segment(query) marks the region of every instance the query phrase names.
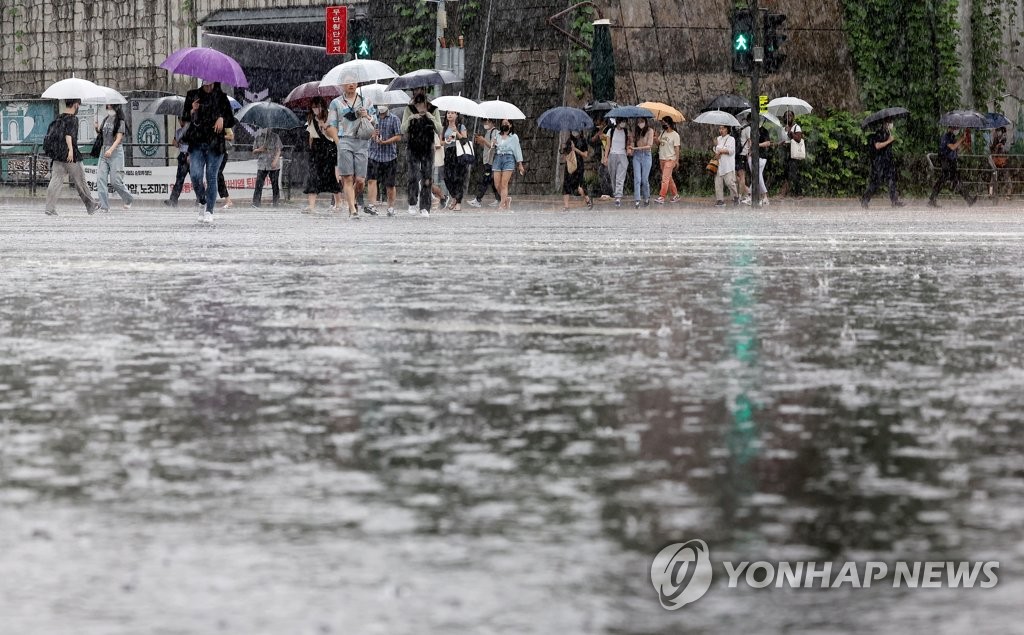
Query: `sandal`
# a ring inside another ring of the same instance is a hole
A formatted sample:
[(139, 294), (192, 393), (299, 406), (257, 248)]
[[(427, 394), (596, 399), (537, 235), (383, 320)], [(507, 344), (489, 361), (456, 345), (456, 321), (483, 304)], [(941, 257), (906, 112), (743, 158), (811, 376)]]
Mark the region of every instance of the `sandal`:
[(592, 210), (594, 206), (593, 205), (593, 201), (591, 197), (586, 195), (585, 200), (585, 201), (587, 208)]
[(461, 204), (457, 203), (456, 203), (454, 207), (450, 209), (452, 209), (452, 211), (461, 211)]

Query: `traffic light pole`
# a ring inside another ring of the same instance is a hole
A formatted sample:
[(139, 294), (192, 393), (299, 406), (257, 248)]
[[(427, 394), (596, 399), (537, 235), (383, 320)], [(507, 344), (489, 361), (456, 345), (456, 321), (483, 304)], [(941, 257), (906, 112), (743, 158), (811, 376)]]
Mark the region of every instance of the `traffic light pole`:
[(764, 58), (764, 42), (760, 41), (758, 25), (760, 20), (758, 6), (758, 0), (749, 0), (749, 4), (753, 26), (752, 33), (752, 47), (754, 61), (751, 70), (751, 109), (748, 117), (751, 149), (749, 157), (750, 163), (750, 187), (751, 207), (760, 207), (761, 194), (759, 190), (760, 158), (759, 138), (760, 118), (759, 91), (759, 72), (762, 62), (757, 60), (757, 47), (762, 46), (761, 60)]

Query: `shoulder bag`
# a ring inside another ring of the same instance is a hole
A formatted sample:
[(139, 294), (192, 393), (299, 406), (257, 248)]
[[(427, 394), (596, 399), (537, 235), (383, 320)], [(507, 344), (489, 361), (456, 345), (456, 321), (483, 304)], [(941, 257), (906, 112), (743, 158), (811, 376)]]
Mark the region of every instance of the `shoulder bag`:
[[(106, 122), (107, 118), (104, 119), (100, 126), (100, 129), (94, 141), (89, 155), (95, 158), (100, 157), (103, 146), (103, 128)], [(115, 135), (116, 137), (116, 130)]]
[(805, 140), (797, 141), (794, 140), (790, 142), (790, 158), (794, 160), (804, 160), (806, 157), (806, 153)]

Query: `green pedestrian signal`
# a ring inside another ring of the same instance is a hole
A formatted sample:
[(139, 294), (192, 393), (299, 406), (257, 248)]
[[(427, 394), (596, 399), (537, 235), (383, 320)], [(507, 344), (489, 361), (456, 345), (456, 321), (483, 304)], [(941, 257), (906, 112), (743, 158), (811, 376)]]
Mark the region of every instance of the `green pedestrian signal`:
[(749, 9), (736, 9), (731, 16), (732, 46), (732, 71), (745, 74), (750, 72), (753, 66), (753, 33), (754, 17)]
[(364, 16), (356, 15), (349, 19), (348, 28), (348, 51), (356, 57), (364, 59), (372, 57), (372, 51), (370, 23)]
[(358, 45), (356, 55), (361, 58), (369, 58), (371, 55), (371, 47), (369, 41), (365, 39), (358, 41)]

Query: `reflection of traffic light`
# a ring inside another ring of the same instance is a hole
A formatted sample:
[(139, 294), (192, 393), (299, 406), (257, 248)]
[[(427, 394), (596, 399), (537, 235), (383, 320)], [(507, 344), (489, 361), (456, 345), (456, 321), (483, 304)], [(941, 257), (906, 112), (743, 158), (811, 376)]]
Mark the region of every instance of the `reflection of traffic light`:
[(769, 12), (764, 17), (763, 29), (764, 37), (764, 70), (769, 73), (777, 71), (785, 60), (787, 56), (779, 51), (787, 38), (783, 31), (783, 24), (787, 18), (786, 14)]
[(732, 16), (732, 36), (731, 40), (732, 62), (732, 69), (736, 72), (746, 73), (751, 70), (753, 62), (753, 17), (749, 9), (736, 9)]
[(370, 58), (372, 53), (372, 47), (369, 29), (369, 22), (362, 15), (349, 20), (348, 31), (348, 52), (358, 58)]

